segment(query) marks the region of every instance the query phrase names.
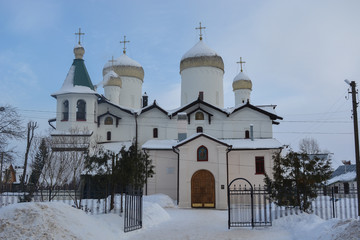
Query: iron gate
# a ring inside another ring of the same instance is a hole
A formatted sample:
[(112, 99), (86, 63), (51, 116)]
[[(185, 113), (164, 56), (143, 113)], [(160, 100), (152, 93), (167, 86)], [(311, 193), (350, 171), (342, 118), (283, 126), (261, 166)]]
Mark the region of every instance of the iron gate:
[(233, 227), (249, 227), (270, 226), (272, 225), (271, 210), (271, 203), (269, 199), (268, 192), (264, 188), (252, 186), (250, 182), (246, 179), (242, 178), (235, 178), (228, 186), (228, 228)]
[(124, 219), (124, 232), (127, 232), (136, 230), (142, 228), (142, 199), (143, 193), (142, 189), (136, 189), (128, 188), (126, 192), (125, 193), (125, 205), (124, 212), (125, 210)]

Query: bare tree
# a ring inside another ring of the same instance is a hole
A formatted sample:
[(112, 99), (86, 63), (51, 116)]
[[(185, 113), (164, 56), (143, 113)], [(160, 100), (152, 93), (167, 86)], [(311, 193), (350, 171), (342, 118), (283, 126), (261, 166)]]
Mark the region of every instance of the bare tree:
[(27, 125), (27, 142), (25, 156), (24, 163), (24, 167), (23, 174), (21, 178), (21, 188), (24, 188), (26, 179), (27, 166), (29, 154), (33, 140), (34, 136), (35, 129), (39, 128), (37, 122), (29, 121)]
[(312, 138), (305, 138), (301, 140), (300, 140), (299, 144), (299, 148), (302, 153), (311, 154), (317, 154), (321, 152), (319, 145), (316, 139)]
[(17, 112), (15, 108), (9, 105), (1, 106), (0, 107), (0, 164), (0, 190), (2, 186), (2, 180), (3, 164), (12, 161), (14, 157), (15, 153), (14, 148), (9, 148), (9, 140), (15, 139), (19, 139), (23, 137), (24, 133), (22, 126), (22, 123), (20, 115)]

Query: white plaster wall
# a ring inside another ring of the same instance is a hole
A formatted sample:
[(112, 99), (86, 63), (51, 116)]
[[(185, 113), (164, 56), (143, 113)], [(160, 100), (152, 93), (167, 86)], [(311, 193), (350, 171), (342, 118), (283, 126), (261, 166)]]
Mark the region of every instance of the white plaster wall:
[[(200, 137), (184, 145), (179, 147), (180, 152), (179, 185), (180, 194), (179, 195), (179, 207), (187, 208), (191, 208), (191, 178), (196, 171), (204, 169), (210, 171), (213, 175), (215, 179), (215, 204), (217, 209), (227, 209), (226, 166), (226, 151), (227, 147), (223, 145), (210, 140), (204, 137)], [(197, 162), (197, 149), (203, 144), (208, 150), (208, 162)], [(221, 185), (224, 185), (224, 189), (221, 189)]]
[(222, 108), (224, 107), (223, 84), (223, 76), (224, 72), (220, 69), (213, 67), (195, 67), (191, 68), (187, 68), (181, 72), (181, 107), (197, 99), (200, 91), (204, 91), (204, 101), (208, 102), (218, 107)]
[(258, 186), (259, 185), (264, 186), (264, 179), (265, 175), (261, 174), (256, 174), (255, 163), (255, 157), (264, 157), (265, 170), (268, 175), (272, 176), (273, 159), (272, 158), (273, 154), (279, 150), (231, 150), (228, 155), (229, 159), (228, 161), (229, 167), (229, 183), (234, 179), (239, 177), (244, 178), (250, 181), (254, 185)]
[(147, 190), (148, 195), (152, 194), (161, 193), (165, 194), (171, 197), (173, 200), (177, 200), (177, 155), (171, 150), (153, 150), (149, 151), (148, 150), (149, 156), (155, 168), (154, 169), (155, 173), (153, 177), (148, 179)]
[(246, 103), (249, 99), (249, 103), (250, 101), (251, 90), (249, 89), (239, 89), (234, 91), (235, 101), (235, 106), (239, 106), (238, 105)]
[(119, 104), (126, 107), (138, 109), (141, 108), (142, 87), (142, 82), (140, 79), (133, 77), (121, 76), (122, 82), (122, 87), (120, 91)]
[(119, 105), (120, 101), (120, 87), (118, 86), (104, 86), (104, 89), (105, 97), (111, 101), (109, 102), (111, 102), (115, 104)]
[(111, 131), (112, 138), (111, 141), (132, 141), (135, 136), (135, 121), (134, 116), (127, 113), (113, 106), (106, 104), (99, 104), (99, 116), (105, 113), (108, 111), (113, 114), (122, 118), (119, 120), (119, 124), (116, 128), (116, 120), (113, 116), (113, 125), (105, 125), (104, 123), (106, 116), (102, 117), (100, 120), (100, 125), (97, 129), (96, 133), (98, 142), (106, 141), (107, 131)]
[[(97, 96), (94, 94), (72, 94), (71, 93), (67, 94), (57, 95), (57, 103), (56, 126), (56, 130), (62, 132), (66, 132), (70, 129), (78, 129), (82, 131), (86, 129), (90, 131), (96, 131), (97, 106)], [(86, 103), (86, 121), (77, 121), (76, 118), (77, 105), (77, 101), (83, 99)], [(63, 113), (63, 103), (65, 100), (69, 100), (69, 116), (68, 121), (62, 121)]]

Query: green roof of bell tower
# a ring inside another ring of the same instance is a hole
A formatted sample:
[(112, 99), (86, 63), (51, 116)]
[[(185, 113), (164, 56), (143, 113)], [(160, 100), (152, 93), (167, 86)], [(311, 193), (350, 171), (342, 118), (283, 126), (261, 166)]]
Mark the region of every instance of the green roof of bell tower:
[(75, 58), (72, 65), (75, 67), (74, 77), (73, 82), (74, 86), (78, 85), (79, 86), (83, 86), (88, 87), (93, 90), (95, 90), (89, 75), (87, 70), (83, 59)]

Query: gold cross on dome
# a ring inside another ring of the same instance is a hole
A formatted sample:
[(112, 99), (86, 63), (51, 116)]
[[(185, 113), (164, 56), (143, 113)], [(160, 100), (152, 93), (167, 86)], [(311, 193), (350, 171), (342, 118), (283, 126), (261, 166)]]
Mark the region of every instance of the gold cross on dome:
[(108, 61), (111, 62), (111, 63), (112, 69), (115, 61), (113, 55), (111, 60)]
[(243, 61), (242, 62), (242, 57), (240, 57), (240, 61), (235, 63), (241, 64), (240, 65), (241, 67), (241, 72), (243, 72), (243, 69), (242, 64), (245, 64), (247, 62)]
[(195, 28), (197, 30), (198, 28), (200, 32), (199, 36), (200, 34), (200, 40), (202, 40), (202, 29), (206, 29), (206, 27), (202, 27), (201, 25), (201, 21), (199, 24), (199, 27)]
[(81, 42), (80, 41), (81, 35), (85, 35), (86, 34), (81, 32), (81, 28), (79, 28), (79, 32), (74, 34), (79, 36), (79, 40), (78, 43), (80, 46)]
[(121, 41), (119, 42), (124, 44), (123, 51), (123, 53), (126, 54), (126, 43), (127, 43), (131, 42), (126, 40), (126, 36), (124, 34), (124, 41)]

